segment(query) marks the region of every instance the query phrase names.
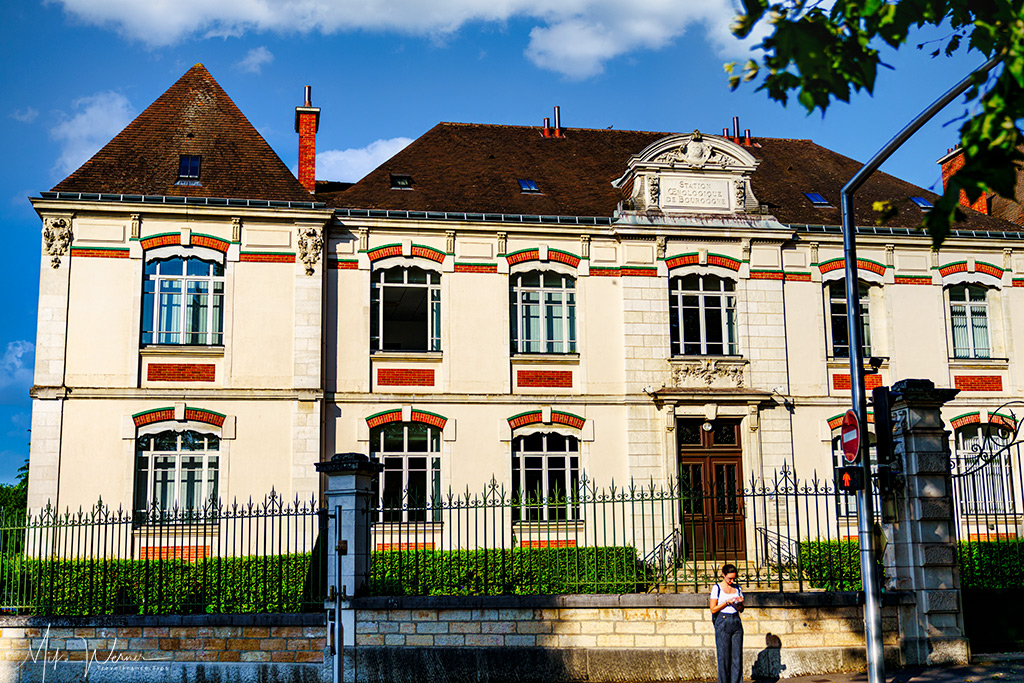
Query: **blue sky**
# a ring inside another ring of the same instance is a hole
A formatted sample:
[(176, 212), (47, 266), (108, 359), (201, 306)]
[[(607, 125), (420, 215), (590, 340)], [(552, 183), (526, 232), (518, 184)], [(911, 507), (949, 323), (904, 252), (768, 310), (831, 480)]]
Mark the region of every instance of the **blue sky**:
[[(866, 160), (919, 111), (983, 60), (968, 53), (934, 59), (912, 47), (886, 58), (897, 69), (881, 73), (874, 97), (864, 94), (822, 116), (780, 106), (749, 86), (730, 93), (722, 63), (747, 57), (749, 46), (729, 37), (727, 26), (734, 12), (730, 0), (568, 0), (541, 3), (533, 0), (218, 0), (29, 0), (1, 3), (0, 27), (0, 139), (6, 162), (0, 165), (0, 217), (9, 264), (0, 271), (0, 287), (7, 295), (0, 323), (0, 481), (11, 481), (27, 454), (41, 225), (27, 198), (52, 187), (103, 145), (196, 62), (202, 62), (282, 158), (293, 169), (298, 156), (292, 109), (301, 103), (303, 85), (313, 85), (313, 105), (321, 107), (317, 179), (355, 180), (439, 121), (538, 125), (560, 104), (563, 126), (718, 133), (735, 117), (756, 136), (808, 138), (859, 160)], [(883, 169), (932, 190), (940, 189), (937, 159), (955, 143), (961, 104), (951, 106), (901, 150)], [(938, 32), (919, 35), (916, 42), (941, 37)]]

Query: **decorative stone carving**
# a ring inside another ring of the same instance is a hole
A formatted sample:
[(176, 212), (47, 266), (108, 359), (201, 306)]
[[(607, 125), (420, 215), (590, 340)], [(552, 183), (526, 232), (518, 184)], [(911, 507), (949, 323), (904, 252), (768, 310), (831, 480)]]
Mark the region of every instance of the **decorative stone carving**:
[(932, 247), (930, 253), (930, 267), (936, 270), (939, 266), (939, 249), (935, 247)]
[(1012, 271), (1012, 266), (1013, 248), (1003, 248), (1003, 268), (1008, 271)]
[(667, 252), (667, 242), (665, 236), (656, 236), (656, 255), (658, 259), (662, 259), (666, 258)]
[(649, 176), (647, 179), (649, 204), (654, 205), (658, 204), (660, 196), (660, 180), (658, 176)]
[(61, 262), (60, 257), (66, 253), (72, 241), (71, 219), (63, 217), (44, 219), (43, 237), (45, 252), (51, 256), (51, 267), (55, 269), (60, 267)]
[(507, 252), (507, 232), (497, 232), (497, 255), (505, 255)]
[(358, 242), (358, 250), (361, 252), (366, 252), (368, 249), (369, 228), (360, 228), (357, 230)]
[(741, 258), (743, 262), (749, 263), (750, 259), (751, 251), (751, 240), (748, 238), (743, 238), (741, 241)]
[(809, 246), (810, 246), (810, 265), (814, 266), (819, 263), (819, 244), (816, 242), (811, 242)]
[(134, 213), (130, 215), (130, 237), (134, 239), (139, 239), (141, 235), (141, 219), (140, 214)]
[(446, 231), (446, 254), (455, 254), (455, 241), (456, 235), (455, 231)]
[(241, 223), (242, 221), (241, 217), (236, 216), (232, 218), (232, 242), (237, 243), (241, 243), (241, 231), (242, 227)]
[(580, 236), (580, 244), (581, 258), (586, 259), (590, 259), (590, 254), (591, 236), (585, 234)]
[(718, 359), (698, 359), (700, 360), (674, 362), (672, 369), (672, 382), (675, 387), (681, 387), (701, 383), (709, 387), (718, 382), (737, 387), (744, 387), (744, 381), (743, 371), (746, 361), (729, 361)]
[(300, 260), (305, 266), (305, 271), (307, 276), (312, 276), (315, 270), (315, 266), (319, 262), (324, 244), (321, 230), (319, 228), (310, 226), (298, 228), (298, 238), (299, 256)]
[(743, 210), (745, 207), (746, 191), (746, 181), (742, 178), (736, 178), (734, 181), (735, 196), (736, 200), (736, 205), (739, 210)]
[(889, 268), (894, 268), (895, 264), (894, 259), (895, 246), (892, 244), (886, 244), (885, 247), (885, 265)]

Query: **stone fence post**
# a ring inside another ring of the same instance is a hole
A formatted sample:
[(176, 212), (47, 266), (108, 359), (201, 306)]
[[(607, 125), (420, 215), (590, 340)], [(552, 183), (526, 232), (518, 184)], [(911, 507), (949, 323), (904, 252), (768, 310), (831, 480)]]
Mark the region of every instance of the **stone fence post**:
[(334, 643), (334, 681), (351, 680), (354, 673), (355, 615), (350, 602), (366, 581), (370, 565), (371, 543), (369, 511), (372, 505), (373, 483), (383, 467), (360, 453), (338, 453), (329, 461), (315, 464), (317, 471), (327, 476), (325, 502), (329, 516), (327, 544), (327, 583), (329, 596), (325, 606), (333, 611)]
[(892, 387), (890, 400), (894, 437), (894, 471), (903, 481), (903, 486), (896, 486), (896, 519), (884, 528), (888, 541), (885, 552), (886, 588), (913, 592), (914, 603), (899, 606), (900, 645), (905, 665), (967, 664), (970, 651), (964, 629), (955, 531), (949, 438), (940, 414), (941, 407), (956, 396), (959, 390), (936, 388), (930, 380), (902, 380)]

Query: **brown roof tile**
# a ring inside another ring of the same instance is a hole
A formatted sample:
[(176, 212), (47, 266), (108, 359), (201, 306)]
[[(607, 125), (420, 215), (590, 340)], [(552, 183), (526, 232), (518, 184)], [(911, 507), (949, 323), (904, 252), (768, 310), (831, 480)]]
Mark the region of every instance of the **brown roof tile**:
[[(540, 128), (498, 125), (440, 123), (350, 188), (323, 196), (329, 206), (351, 208), (583, 216), (610, 216), (624, 196), (610, 184), (624, 173), (629, 158), (669, 132), (569, 129), (563, 139), (543, 138)], [(754, 194), (781, 222), (789, 224), (840, 225), (839, 192), (862, 164), (807, 140), (757, 138), (749, 151), (762, 162), (752, 177)], [(936, 194), (884, 173), (875, 173), (855, 195), (855, 218), (859, 226), (875, 224), (874, 201), (890, 200), (899, 212), (885, 224), (894, 227), (918, 227), (924, 217), (920, 208), (909, 198), (919, 196), (935, 202)], [(1019, 229), (1007, 222), (966, 209), (967, 218), (954, 227), (966, 229), (1009, 230)], [(391, 189), (391, 174), (406, 174), (412, 177), (412, 189)], [(815, 208), (803, 193), (817, 192), (833, 203), (833, 208)], [(518, 179), (536, 181), (540, 194), (521, 193)]]
[[(120, 133), (81, 167), (54, 187), (55, 191), (237, 198), (289, 201), (310, 201), (311, 197), (202, 64), (196, 64)], [(200, 187), (178, 185), (179, 155), (202, 155)]]

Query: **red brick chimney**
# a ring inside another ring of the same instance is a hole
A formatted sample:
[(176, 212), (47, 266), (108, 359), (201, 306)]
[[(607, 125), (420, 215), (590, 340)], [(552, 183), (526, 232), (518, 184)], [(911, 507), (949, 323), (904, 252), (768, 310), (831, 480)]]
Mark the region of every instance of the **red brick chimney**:
[[(949, 179), (965, 164), (962, 149), (958, 146), (957, 147), (948, 149), (946, 155), (939, 159), (937, 163), (941, 166), (943, 189), (945, 192)], [(960, 204), (964, 206), (975, 210), (981, 213), (988, 214), (988, 194), (983, 192), (976, 202), (972, 204), (969, 202), (965, 192), (961, 191), (960, 196)]]
[(319, 127), (320, 109), (311, 106), (311, 86), (307, 85), (304, 90), (304, 105), (295, 109), (295, 130), (299, 135), (299, 151), (298, 180), (308, 191), (313, 192), (315, 185), (315, 173), (316, 135)]

